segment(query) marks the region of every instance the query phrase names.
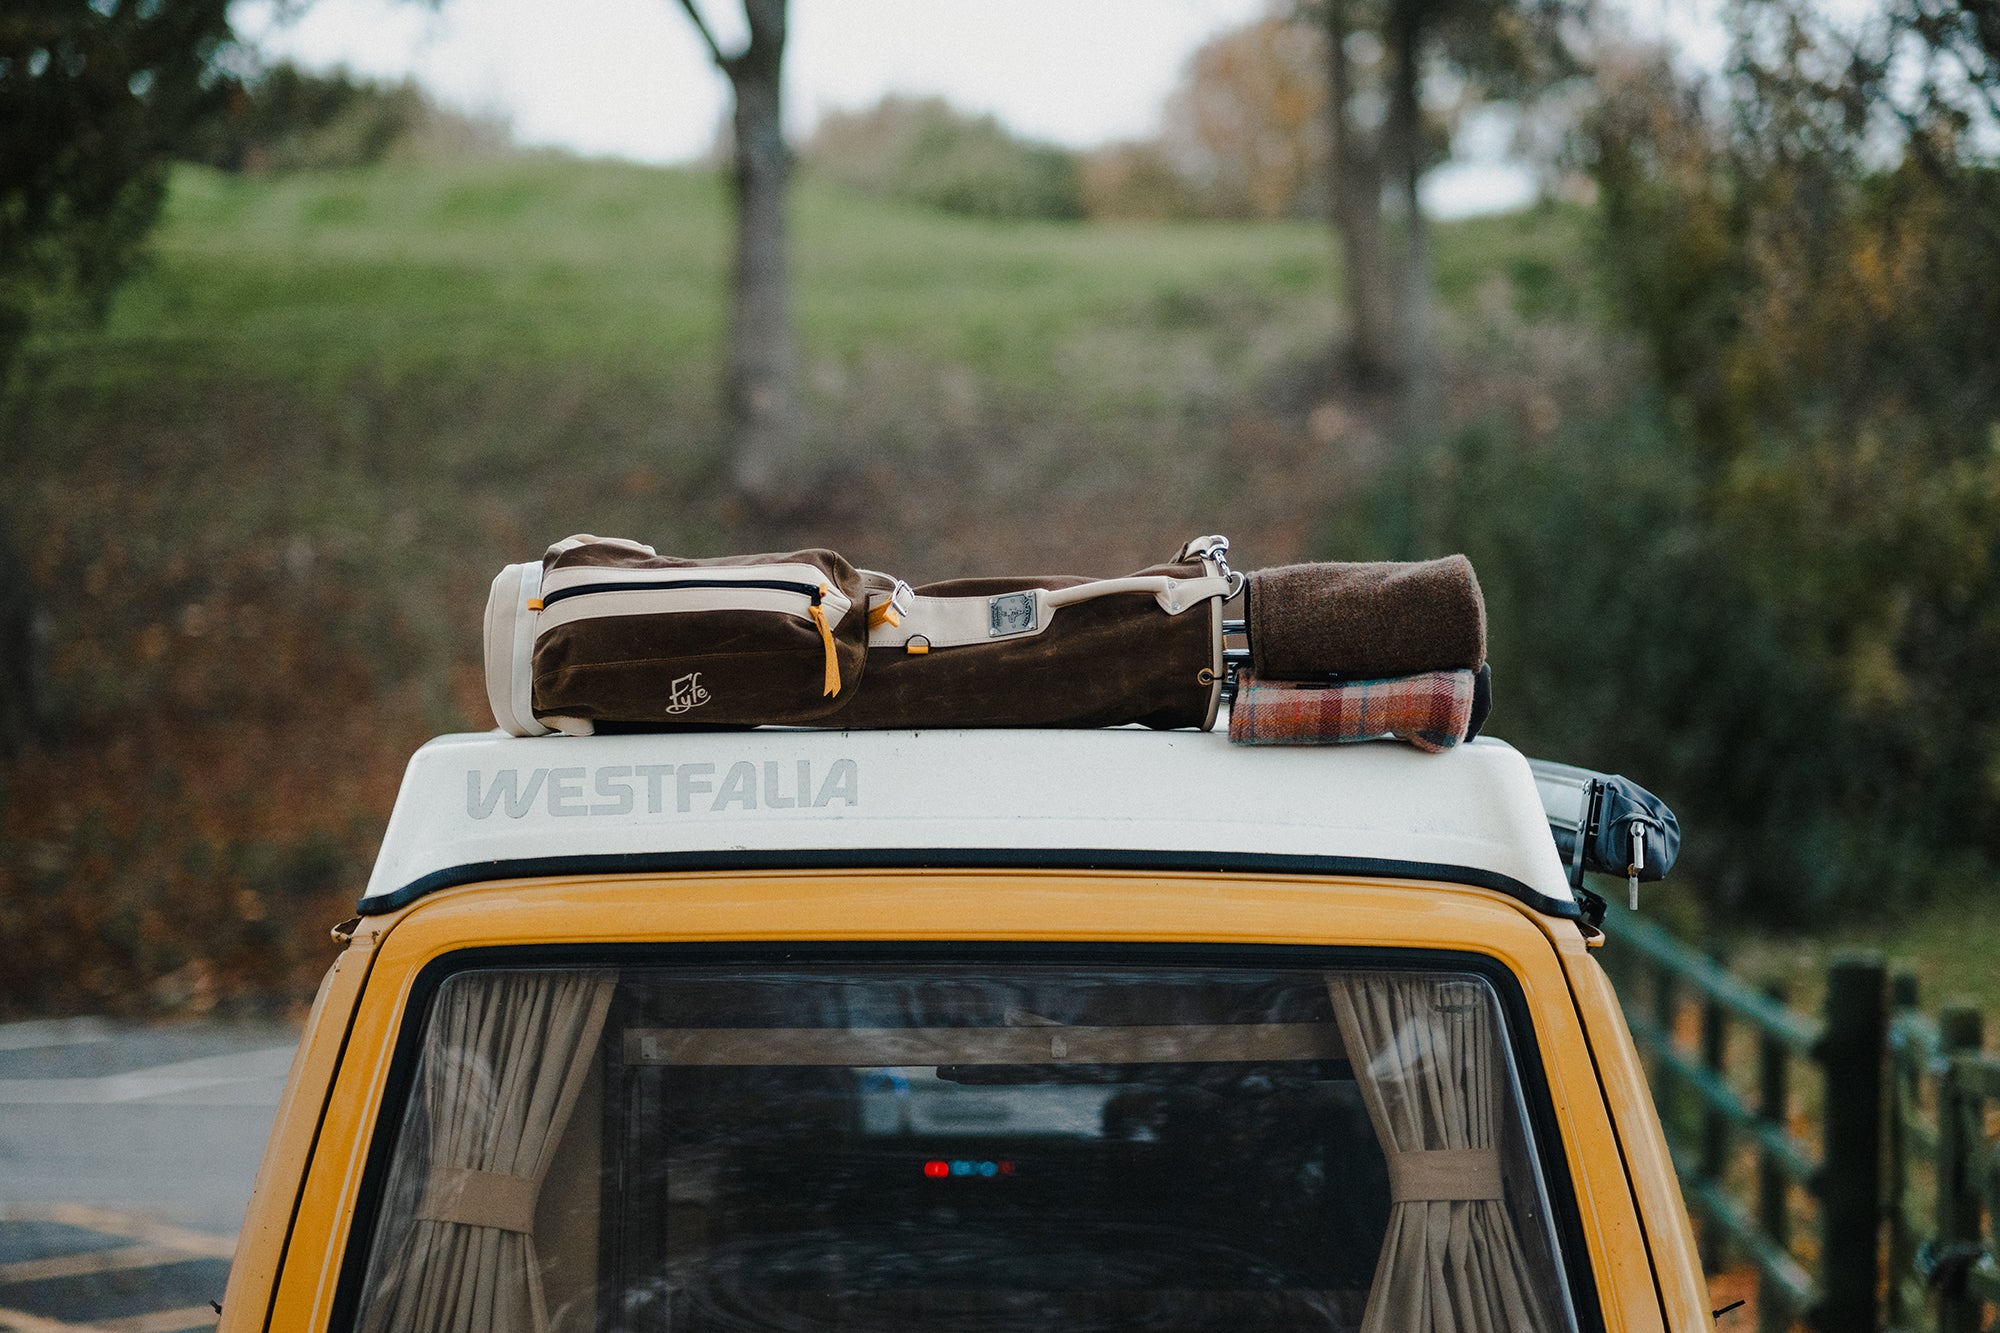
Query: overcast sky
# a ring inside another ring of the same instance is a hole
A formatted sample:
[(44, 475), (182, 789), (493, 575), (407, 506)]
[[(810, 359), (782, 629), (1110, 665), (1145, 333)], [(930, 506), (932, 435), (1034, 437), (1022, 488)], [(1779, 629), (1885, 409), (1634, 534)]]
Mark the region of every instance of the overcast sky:
[[(435, 9), (405, 0), (314, 0), (298, 19), (278, 24), (270, 0), (240, 0), (233, 13), (238, 31), (270, 55), (390, 79), (414, 77), (447, 104), (504, 117), (520, 142), (659, 163), (687, 161), (711, 147), (726, 104), (726, 88), (676, 0), (445, 0)], [(786, 67), (789, 130), (804, 135), (825, 110), (869, 106), (886, 93), (939, 94), (961, 108), (992, 113), (1019, 133), (1078, 148), (1150, 134), (1188, 56), (1209, 36), (1265, 13), (1268, 0), (792, 0)], [(1497, 160), (1505, 142), (1480, 144), (1475, 134), (1467, 160), (1441, 170), (1430, 183), (1433, 206), (1446, 215), (1524, 204), (1533, 184), (1525, 172)], [(1671, 33), (1685, 45), (1720, 47), (1711, 0), (1625, 0), (1637, 28)], [(738, 0), (699, 0), (726, 48), (741, 39), (742, 21)]]
[[(506, 114), (521, 141), (657, 162), (683, 161), (708, 150), (725, 104), (725, 87), (676, 0), (446, 0), (439, 11), (395, 0), (316, 0), (298, 22), (274, 27), (263, 3), (240, 6), (237, 27), (271, 53), (381, 76), (415, 75), (448, 103)], [(887, 91), (940, 93), (961, 107), (992, 112), (1021, 133), (1077, 147), (1148, 133), (1187, 55), (1209, 35), (1262, 13), (1263, 0), (792, 0), (786, 68), (790, 129), (807, 132), (824, 109), (868, 106)], [(741, 8), (734, 0), (705, 0), (703, 11), (727, 48), (742, 37)]]

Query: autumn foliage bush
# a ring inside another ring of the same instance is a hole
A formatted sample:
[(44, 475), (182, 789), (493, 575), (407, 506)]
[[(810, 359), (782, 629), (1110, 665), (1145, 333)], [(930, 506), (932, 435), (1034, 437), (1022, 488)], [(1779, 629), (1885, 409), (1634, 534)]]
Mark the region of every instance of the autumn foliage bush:
[[(1686, 866), (1711, 901), (1738, 918), (1796, 928), (1907, 907), (1933, 896), (1992, 892), (2000, 845), (2000, 497), (2000, 176), (1975, 126), (2000, 89), (2000, 33), (1947, 6), (1944, 20), (1896, 0), (1859, 34), (1831, 29), (1809, 8), (1748, 6), (1732, 73), (1719, 89), (1687, 87), (1660, 61), (1607, 67), (1586, 150), (1599, 190), (1602, 268), (1614, 317), (1648, 350), (1654, 381), (1627, 409), (1539, 444), (1488, 431), (1448, 438), (1404, 455), (1369, 504), (1340, 525), (1337, 546), (1393, 554), (1468, 549), (1493, 602), (1499, 727), (1513, 739), (1641, 775), (1674, 799), (1690, 832)], [(1916, 54), (1959, 76), (1914, 80)]]

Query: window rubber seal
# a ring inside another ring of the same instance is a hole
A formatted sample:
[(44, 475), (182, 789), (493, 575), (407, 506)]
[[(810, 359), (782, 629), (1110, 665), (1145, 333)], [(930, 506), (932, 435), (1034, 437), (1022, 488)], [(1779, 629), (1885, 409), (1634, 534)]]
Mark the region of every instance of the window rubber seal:
[(435, 891), (493, 880), (621, 874), (669, 874), (711, 871), (889, 870), (1138, 870), (1171, 873), (1229, 873), (1391, 878), (1439, 881), (1496, 891), (1547, 917), (1580, 920), (1583, 908), (1574, 900), (1556, 899), (1511, 876), (1482, 868), (1404, 859), (1241, 852), (1123, 849), (886, 848), (880, 849), (728, 850), (591, 854), (500, 859), (463, 864), (430, 872), (388, 893), (361, 897), (355, 910), (363, 916), (395, 912)]

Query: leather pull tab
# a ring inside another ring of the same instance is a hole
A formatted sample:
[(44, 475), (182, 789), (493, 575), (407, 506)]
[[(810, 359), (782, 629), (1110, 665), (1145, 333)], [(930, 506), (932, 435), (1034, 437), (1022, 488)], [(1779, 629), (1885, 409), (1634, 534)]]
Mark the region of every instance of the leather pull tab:
[(830, 697), (838, 694), (841, 684), (835, 640), (822, 606), (816, 603), (809, 607), (809, 613), (818, 630), (824, 648), (824, 667), (823, 696)]

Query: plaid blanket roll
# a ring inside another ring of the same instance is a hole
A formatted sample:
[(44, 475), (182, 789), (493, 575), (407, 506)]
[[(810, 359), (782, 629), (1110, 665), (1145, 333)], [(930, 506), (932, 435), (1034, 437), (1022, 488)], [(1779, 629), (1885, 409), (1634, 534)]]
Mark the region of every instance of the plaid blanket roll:
[(1229, 740), (1246, 744), (1330, 744), (1356, 742), (1390, 736), (1428, 752), (1440, 752), (1461, 743), (1469, 726), (1474, 698), (1474, 671), (1464, 670), (1437, 671), (1397, 678), (1316, 683), (1259, 680), (1250, 668), (1240, 670), (1230, 715)]

